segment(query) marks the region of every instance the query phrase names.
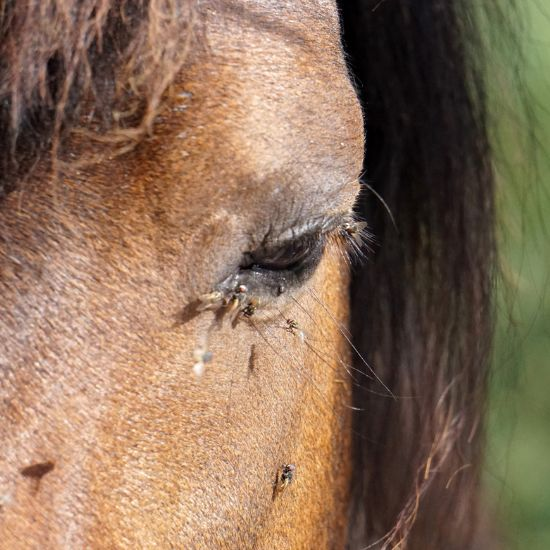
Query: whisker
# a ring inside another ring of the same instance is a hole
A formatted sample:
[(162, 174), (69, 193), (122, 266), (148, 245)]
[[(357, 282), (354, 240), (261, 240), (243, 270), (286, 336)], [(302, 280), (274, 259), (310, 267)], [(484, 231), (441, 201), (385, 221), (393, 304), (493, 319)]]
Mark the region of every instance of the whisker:
[(302, 363), (302, 361), (291, 353), (287, 352), (288, 346), (284, 345), (279, 338), (266, 328), (265, 326), (264, 329), (267, 334), (280, 345), (276, 348), (266, 337), (259, 328), (258, 325), (251, 320), (251, 324), (277, 356), (279, 357), (283, 354), (290, 358), (291, 363), (296, 367), (298, 373), (314, 387), (318, 395), (326, 405), (327, 403), (327, 399), (326, 392), (322, 390), (309, 373)]
[(337, 320), (329, 309), (322, 302), (316, 295), (315, 291), (312, 289), (307, 289), (310, 293), (315, 301), (322, 307), (330, 318), (340, 330), (342, 335), (369, 371), (384, 388), (392, 398), (396, 399), (396, 397), (386, 384), (382, 380), (362, 355), (352, 341), (348, 330)]
[[(277, 344), (282, 340), (276, 336), (264, 325), (265, 335), (259, 325), (253, 318), (249, 317), (247, 321), (254, 329), (266, 344), (273, 352), (275, 359), (281, 362), (281, 367), (283, 367), (283, 359), (281, 359), (281, 351), (290, 357), (291, 364), (296, 365), (296, 372), (308, 382), (312, 384), (316, 393), (323, 403), (323, 406), (328, 406), (327, 397), (318, 385), (312, 378), (304, 367), (299, 357), (287, 351), (289, 346), (283, 345), (274, 345), (270, 340), (271, 337)], [(365, 441), (372, 445), (377, 446), (380, 442), (369, 437), (353, 428), (351, 433), (362, 441)], [(360, 412), (365, 412), (364, 409), (356, 407), (350, 403), (343, 403), (342, 406), (349, 410)], [(296, 303), (308, 316), (313, 321), (315, 328), (320, 329), (313, 318), (300, 302), (296, 301)], [(388, 398), (389, 396), (364, 387), (357, 384), (357, 386), (364, 389), (372, 394), (383, 397)], [(287, 320), (280, 310), (279, 314), (285, 323), (277, 328), (282, 331), (289, 332), (286, 330)], [(360, 369), (352, 368), (362, 375), (370, 379), (374, 379)], [(305, 343), (316, 340), (310, 336), (306, 336)], [(289, 432), (294, 424), (292, 420), (287, 432)], [(322, 357), (321, 353), (314, 348), (317, 354)], [(334, 369), (334, 365), (330, 365), (330, 368)], [(338, 362), (342, 362), (340, 358)]]
[[(337, 368), (331, 361), (338, 363), (342, 367), (353, 382), (354, 386), (370, 394), (377, 396), (386, 398), (391, 397), (386, 393), (382, 393), (372, 389), (359, 383), (351, 371), (354, 371), (370, 380), (375, 380), (375, 378), (369, 375), (360, 369), (346, 364), (340, 357), (328, 354), (324, 357), (320, 351), (311, 342), (317, 340), (307, 335), (304, 341), (304, 343), (313, 354), (324, 364), (329, 367), (332, 371), (336, 372)], [(300, 308), (312, 321), (316, 329), (320, 331), (320, 326), (309, 312), (299, 301), (292, 297), (292, 299)], [(285, 326), (281, 327), (283, 330), (288, 331), (286, 326), (288, 319), (283, 315), (282, 311), (278, 310), (279, 315), (285, 323)], [(366, 410), (347, 404), (343, 404), (346, 408), (357, 411), (363, 412)], [(328, 339), (325, 334), (321, 334), (327, 341)]]
[(370, 191), (379, 201), (382, 205), (388, 214), (393, 225), (396, 231), (399, 231), (394, 217), (392, 212), (389, 206), (380, 194), (369, 184), (367, 180), (362, 177), (360, 179), (360, 184)]
[[(371, 380), (375, 380), (375, 378), (370, 376), (363, 371), (352, 366), (346, 365), (344, 361), (337, 357), (331, 356), (327, 356), (330, 358), (341, 364), (344, 369), (352, 381), (354, 386), (373, 395), (386, 398), (405, 399), (413, 399), (413, 396), (405, 396), (389, 395), (386, 393), (379, 392), (359, 383), (349, 370), (352, 369)], [(322, 357), (319, 351), (306, 340), (305, 343), (312, 352), (324, 363), (332, 369), (334, 369), (334, 367), (327, 359)], [(353, 407), (348, 407), (353, 409), (362, 411), (365, 409), (357, 409)]]
[[(291, 296), (291, 298), (297, 305), (310, 319), (314, 325), (322, 334), (324, 338), (328, 339), (326, 335), (321, 330), (318, 323), (310, 312), (295, 298)], [(337, 360), (342, 362), (342, 366), (344, 367), (346, 371), (349, 369), (370, 380), (375, 380), (375, 377), (370, 375), (366, 372), (352, 365), (345, 365), (343, 361), (339, 357)], [(352, 380), (356, 381), (355, 380), (352, 376)]]

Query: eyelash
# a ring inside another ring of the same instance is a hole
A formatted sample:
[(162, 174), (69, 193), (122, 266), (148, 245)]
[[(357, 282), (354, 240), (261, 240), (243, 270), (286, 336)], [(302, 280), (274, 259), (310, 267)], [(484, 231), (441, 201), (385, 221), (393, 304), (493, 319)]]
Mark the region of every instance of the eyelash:
[(277, 243), (271, 243), (267, 240), (255, 250), (245, 253), (238, 269), (221, 283), (213, 293), (199, 296), (197, 310), (226, 308), (234, 316), (241, 313), (248, 317), (252, 315), (259, 305), (279, 296), (288, 290), (297, 288), (309, 279), (319, 264), (329, 241), (334, 243), (339, 251), (349, 260), (362, 255), (362, 242), (371, 240), (369, 235), (364, 229), (366, 224), (357, 222), (350, 217), (340, 219), (338, 224), (333, 221), (313, 230)]
[(350, 217), (342, 220), (336, 226), (330, 225), (303, 234), (278, 244), (264, 244), (254, 251), (245, 253), (239, 269), (240, 279), (246, 278), (248, 282), (267, 290), (276, 288), (278, 296), (282, 285), (285, 289), (299, 286), (310, 278), (320, 262), (328, 242), (332, 241), (349, 262), (363, 255), (363, 243), (371, 241), (371, 237), (366, 230), (366, 224), (359, 222)]

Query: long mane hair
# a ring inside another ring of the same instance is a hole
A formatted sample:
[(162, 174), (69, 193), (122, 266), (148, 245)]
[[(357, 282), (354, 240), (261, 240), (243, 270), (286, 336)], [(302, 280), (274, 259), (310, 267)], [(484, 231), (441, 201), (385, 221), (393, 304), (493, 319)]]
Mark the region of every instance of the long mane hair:
[(481, 535), (479, 500), (479, 475), (483, 437), (483, 410), (493, 325), (491, 299), (494, 275), (495, 251), (494, 186), (487, 129), (487, 111), (481, 38), (482, 12), (472, 2), (440, 0), (402, 2), (365, 0), (360, 2), (343, 1), (344, 40), (366, 115), (365, 191), (357, 209), (368, 222), (380, 245), (372, 259), (355, 271), (350, 297), (352, 309), (351, 325), (356, 345), (395, 394), (395, 399), (377, 395), (375, 382), (355, 389), (355, 406), (362, 411), (355, 416), (356, 459), (353, 506), (351, 512), (352, 538), (358, 544), (370, 543), (377, 548), (393, 548), (406, 541), (407, 548), (470, 548)]
[[(367, 135), (364, 192), (356, 208), (378, 240), (377, 252), (355, 272), (350, 293), (352, 312), (351, 326), (356, 345), (396, 396), (378, 396), (376, 383), (355, 389), (355, 474), (350, 521), (350, 546), (395, 547), (406, 540), (409, 548), (468, 548), (475, 535), (487, 365), (491, 348), (493, 267), (495, 254), (494, 234), (493, 177), (489, 156), (482, 66), (476, 61), (480, 42), (473, 3), (465, 0), (340, 0), (344, 47), (366, 115)], [(0, 195), (10, 192), (40, 160), (50, 164), (63, 156), (62, 140), (85, 119), (92, 135), (119, 145), (138, 140), (150, 127), (164, 92), (184, 62), (194, 35), (192, 2), (185, 0), (58, 0), (28, 2), (0, 1)]]

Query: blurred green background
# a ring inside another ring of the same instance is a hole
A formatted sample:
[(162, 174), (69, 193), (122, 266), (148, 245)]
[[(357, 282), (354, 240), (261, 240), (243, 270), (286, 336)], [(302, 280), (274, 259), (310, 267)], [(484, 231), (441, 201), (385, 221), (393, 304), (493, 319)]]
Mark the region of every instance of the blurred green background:
[(504, 50), (490, 52), (493, 89), (491, 95), (497, 172), (499, 176), (498, 203), (501, 274), (499, 278), (497, 313), (497, 334), (491, 388), (488, 431), (488, 452), (485, 470), (485, 479), (490, 502), (506, 549), (550, 550), (550, 0), (523, 0), (512, 23), (521, 45), (522, 57), (518, 60), (513, 39)]

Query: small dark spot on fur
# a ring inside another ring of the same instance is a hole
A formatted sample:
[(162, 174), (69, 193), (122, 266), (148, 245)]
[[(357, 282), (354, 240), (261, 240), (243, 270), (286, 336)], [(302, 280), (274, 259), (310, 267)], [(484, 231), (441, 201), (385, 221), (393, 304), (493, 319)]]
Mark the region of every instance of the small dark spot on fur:
[(256, 345), (252, 343), (250, 350), (250, 355), (248, 361), (248, 370), (249, 374), (251, 374), (255, 371), (256, 365), (255, 366), (256, 360)]
[(52, 471), (55, 467), (54, 463), (50, 461), (40, 463), (36, 463), (21, 469), (20, 472), (24, 477), (32, 478), (38, 480), (39, 480), (45, 475)]

